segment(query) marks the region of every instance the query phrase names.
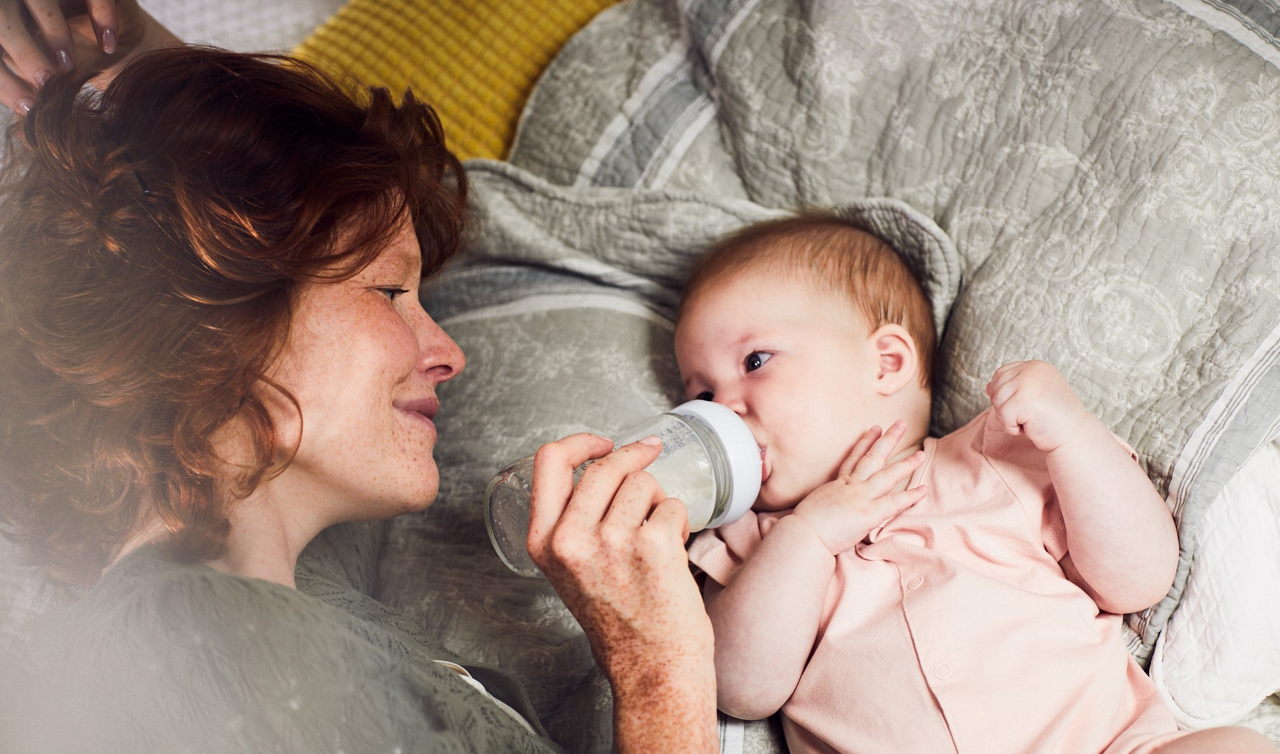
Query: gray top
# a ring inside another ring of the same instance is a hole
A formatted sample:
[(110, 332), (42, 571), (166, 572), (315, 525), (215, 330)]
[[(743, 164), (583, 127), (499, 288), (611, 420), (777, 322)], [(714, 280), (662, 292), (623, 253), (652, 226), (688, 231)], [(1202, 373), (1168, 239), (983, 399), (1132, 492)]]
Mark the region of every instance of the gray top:
[[(350, 537), (337, 538), (323, 533), (299, 563), (297, 591), (270, 582), (227, 575), (201, 564), (174, 563), (155, 547), (143, 547), (118, 562), (84, 598), (33, 622), (22, 665), (27, 671), (0, 708), (17, 713), (0, 722), (0, 751), (342, 752), (558, 752), (549, 740), (533, 735), (507, 713), (435, 659), (462, 662), (424, 634), (415, 622), (361, 593), (369, 570), (334, 558), (339, 548), (350, 548)], [(492, 669), (475, 669), (492, 693), (521, 711), (529, 709), (518, 686)]]

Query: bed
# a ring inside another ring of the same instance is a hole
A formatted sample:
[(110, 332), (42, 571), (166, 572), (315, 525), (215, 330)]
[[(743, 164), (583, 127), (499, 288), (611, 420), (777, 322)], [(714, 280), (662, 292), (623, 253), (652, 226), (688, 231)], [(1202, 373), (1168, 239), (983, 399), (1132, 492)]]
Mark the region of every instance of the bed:
[[(490, 549), (480, 511), (484, 484), (499, 467), (550, 439), (583, 430), (609, 434), (683, 399), (671, 351), (672, 311), (692, 256), (722, 232), (802, 206), (839, 207), (938, 233), (929, 273), (948, 306), (933, 430), (957, 429), (983, 407), (982, 387), (997, 365), (1016, 358), (1042, 358), (1057, 364), (1093, 411), (1135, 448), (1178, 519), (1182, 555), (1174, 588), (1157, 606), (1126, 619), (1130, 650), (1147, 668), (1185, 728), (1239, 722), (1280, 738), (1280, 515), (1280, 19), (1261, 4), (1227, 0), (843, 0), (634, 0), (596, 3), (587, 19), (554, 10), (567, 3), (475, 3), (451, 17), (459, 47), (433, 51), (419, 41), (439, 32), (440, 16), (384, 13), (388, 3), (291, 0), (267, 11), (244, 2), (240, 36), (190, 12), (191, 0), (167, 0), (149, 6), (182, 37), (245, 49), (293, 47), (316, 62), (393, 86), (444, 87), (442, 113), (466, 154), (480, 233), (472, 249), (423, 294), (428, 309), (468, 354), (468, 371), (440, 388), (440, 497), (428, 511), (387, 523), (376, 563), (375, 595), (416, 618), (460, 655), (504, 667), (522, 679), (551, 736), (575, 753), (609, 751), (610, 695), (580, 630), (546, 583), (509, 574)], [(554, 27), (535, 53), (553, 61), (512, 68), (522, 84), (510, 91), (457, 84), (458, 50), (502, 58), (494, 27)], [(34, 573), (7, 567), (0, 633), (55, 600)], [(777, 722), (725, 720), (720, 724), (723, 751), (783, 751)], [(370, 33), (392, 54), (361, 61)]]

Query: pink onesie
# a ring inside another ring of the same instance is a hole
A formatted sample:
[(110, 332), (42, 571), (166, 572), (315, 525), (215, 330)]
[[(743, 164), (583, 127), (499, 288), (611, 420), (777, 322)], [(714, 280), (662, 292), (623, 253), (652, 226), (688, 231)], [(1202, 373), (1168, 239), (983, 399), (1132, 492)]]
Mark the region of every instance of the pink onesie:
[[(924, 500), (874, 530), (863, 542), (838, 556), (812, 655), (781, 715), (790, 751), (910, 754), (1036, 752), (1138, 754), (1181, 734), (1151, 681), (1129, 655), (1121, 637), (1121, 616), (1101, 612), (1089, 596), (1065, 577), (1058, 562), (1067, 552), (1066, 533), (1043, 455), (1022, 435), (1010, 436), (989, 420), (989, 410), (955, 433), (923, 442), (926, 458), (909, 483), (930, 488)], [(690, 559), (723, 586), (783, 513), (749, 514), (734, 524), (700, 534), (690, 547)]]

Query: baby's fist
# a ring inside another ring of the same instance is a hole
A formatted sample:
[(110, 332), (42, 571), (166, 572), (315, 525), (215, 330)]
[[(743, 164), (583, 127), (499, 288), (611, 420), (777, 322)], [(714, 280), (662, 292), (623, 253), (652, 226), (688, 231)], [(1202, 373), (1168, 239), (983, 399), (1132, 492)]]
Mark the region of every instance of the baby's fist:
[(1049, 363), (1034, 360), (1006, 364), (998, 369), (985, 389), (991, 401), (996, 421), (1010, 434), (1025, 433), (1029, 440), (1041, 451), (1048, 452), (1055, 450), (1076, 435), (1077, 430), (1089, 415), (1070, 385), (1057, 369)]

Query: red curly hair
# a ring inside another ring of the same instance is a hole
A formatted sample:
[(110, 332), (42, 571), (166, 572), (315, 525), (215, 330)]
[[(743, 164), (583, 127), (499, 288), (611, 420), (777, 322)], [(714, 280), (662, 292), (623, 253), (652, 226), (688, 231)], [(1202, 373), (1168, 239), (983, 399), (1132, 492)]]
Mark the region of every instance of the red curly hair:
[[(245, 55), (207, 48), (175, 46), (131, 61), (103, 93), (81, 88), (88, 77), (57, 76), (46, 83), (29, 115), (9, 129), (9, 162), (0, 181), (0, 386), (0, 480), (12, 487), (0, 517), (42, 565), (65, 583), (92, 584), (140, 524), (158, 515), (173, 533), (171, 548), (187, 560), (219, 557), (228, 535), (227, 498), (242, 497), (290, 461), (292, 449), (281, 447), (260, 393), (287, 336), (295, 293), (304, 282), (346, 279), (374, 260), (408, 216), (422, 248), (424, 277), (438, 270), (464, 244), (467, 181), (432, 109), (408, 93), (397, 107), (383, 88), (352, 94), (317, 70), (284, 57)], [(233, 416), (243, 420), (252, 437), (253, 462), (230, 480), (211, 439)]]

